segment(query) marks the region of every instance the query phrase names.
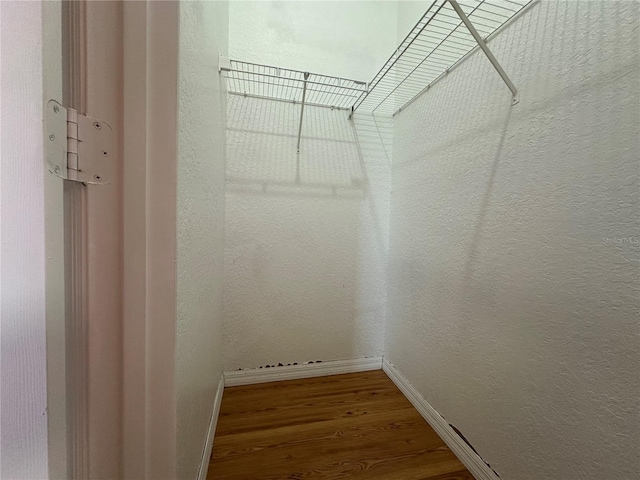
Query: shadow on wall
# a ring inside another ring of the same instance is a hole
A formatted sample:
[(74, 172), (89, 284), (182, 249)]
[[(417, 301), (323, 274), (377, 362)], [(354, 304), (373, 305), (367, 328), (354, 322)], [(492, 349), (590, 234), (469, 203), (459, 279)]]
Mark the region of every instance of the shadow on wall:
[(298, 104), (233, 95), (229, 95), (227, 132), (228, 158), (226, 179), (228, 191), (273, 195), (316, 196), (334, 196), (363, 198), (367, 189), (366, 171), (346, 110), (307, 106), (304, 113), (300, 155), (296, 151), (301, 108)]
[(317, 107), (305, 107), (301, 153), (295, 153), (301, 106), (283, 102), (230, 95), (228, 100), (225, 243), (224, 332), (225, 370), (283, 364), (358, 358), (382, 355), (386, 293), (385, 279), (388, 226), (391, 125), (359, 115), (351, 122), (346, 111)]
[[(394, 197), (389, 292), (388, 348), (386, 354), (427, 397), (436, 409), (459, 428), (477, 450), (504, 478), (633, 478), (630, 461), (640, 439), (617, 441), (611, 432), (639, 432), (636, 376), (638, 331), (637, 261), (638, 215), (638, 107), (640, 58), (637, 2), (541, 2), (488, 44), (520, 91), (520, 104), (510, 108), (510, 93), (483, 54), (476, 52), (394, 119)], [(607, 432), (611, 442), (586, 447), (581, 439), (592, 438), (593, 431)], [(537, 452), (525, 459), (520, 452)], [(540, 470), (539, 458), (548, 460)]]
[[(510, 93), (485, 57), (478, 51), (452, 71), (450, 78), (437, 84), (396, 118), (396, 127), (413, 140), (400, 142), (394, 167), (399, 175), (425, 168), (433, 173), (426, 178), (425, 191), (440, 192), (440, 205), (431, 204), (446, 216), (457, 217), (461, 236), (467, 244), (465, 259), (463, 296), (471, 295), (485, 273), (476, 272), (478, 256), (487, 240), (487, 222), (495, 213), (497, 196), (507, 195), (510, 201), (519, 202), (539, 198), (544, 201), (530, 207), (535, 218), (544, 203), (546, 213), (564, 216), (572, 228), (571, 236), (577, 243), (588, 242), (602, 243), (602, 236), (586, 231), (580, 232), (581, 223), (589, 219), (577, 217), (578, 211), (561, 211), (561, 205), (578, 205), (590, 202), (591, 190), (575, 188), (565, 194), (554, 184), (565, 178), (584, 180), (584, 166), (590, 162), (605, 165), (609, 154), (599, 145), (602, 137), (581, 126), (605, 121), (605, 115), (615, 114), (606, 124), (624, 123), (610, 107), (614, 99), (605, 93), (608, 84), (633, 72), (628, 65), (639, 66), (638, 51), (632, 63), (623, 55), (606, 55), (604, 48), (593, 48), (604, 43), (627, 42), (621, 35), (625, 30), (613, 26), (630, 23), (623, 10), (610, 15), (612, 7), (605, 2), (561, 2), (553, 8), (543, 5), (533, 6), (530, 22), (516, 23), (490, 46), (519, 88), (521, 100), (517, 106), (510, 106)], [(504, 177), (512, 179), (507, 191), (495, 192), (496, 181)], [(589, 60), (578, 68), (565, 58), (581, 58)], [(444, 170), (453, 182), (442, 184), (438, 169)], [(619, 220), (634, 214), (629, 208), (620, 208)], [(466, 204), (458, 200), (460, 189), (465, 190)], [(638, 255), (624, 251), (627, 257), (637, 261)], [(458, 165), (443, 166), (453, 157)], [(538, 197), (533, 195), (533, 186), (542, 190)], [(580, 150), (579, 161), (569, 162)], [(579, 15), (581, 28), (576, 31), (575, 24)], [(407, 173), (413, 180), (423, 174)], [(552, 205), (550, 200), (560, 194), (560, 198)], [(593, 238), (578, 238), (577, 232)], [(552, 143), (559, 137), (564, 138), (560, 144)], [(487, 290), (479, 293), (486, 300)], [(476, 188), (480, 179), (483, 183), (482, 188)], [(464, 204), (465, 211), (455, 210)], [(516, 245), (507, 245), (511, 252)], [(545, 158), (547, 150), (554, 153)]]

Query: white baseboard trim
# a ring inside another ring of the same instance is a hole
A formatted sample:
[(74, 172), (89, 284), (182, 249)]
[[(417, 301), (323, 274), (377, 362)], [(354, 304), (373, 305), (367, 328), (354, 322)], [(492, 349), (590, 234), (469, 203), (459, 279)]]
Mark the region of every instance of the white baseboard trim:
[(376, 370), (382, 369), (382, 357), (368, 357), (357, 359), (316, 362), (308, 364), (241, 370), (224, 372), (225, 386), (236, 386), (271, 382), (316, 377)]
[(383, 370), (430, 425), (477, 480), (498, 480), (500, 478), (452, 428), (448, 423), (409, 382), (386, 358), (383, 363)]
[(211, 455), (215, 432), (220, 410), (225, 384), (224, 375), (221, 375), (215, 399), (212, 413), (206, 438), (206, 441), (198, 473), (198, 480), (206, 480)]

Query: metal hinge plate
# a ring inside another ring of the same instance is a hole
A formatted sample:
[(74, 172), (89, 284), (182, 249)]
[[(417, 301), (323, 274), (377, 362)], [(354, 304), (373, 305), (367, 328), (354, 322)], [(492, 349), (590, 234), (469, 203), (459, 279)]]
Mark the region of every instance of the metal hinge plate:
[(113, 132), (111, 128), (106, 122), (84, 115), (79, 114), (76, 110), (67, 108), (51, 99), (47, 104), (44, 121), (45, 143), (45, 155), (50, 172), (62, 179), (90, 184), (107, 184), (111, 181), (110, 174), (113, 170), (110, 160), (114, 158), (113, 139)]

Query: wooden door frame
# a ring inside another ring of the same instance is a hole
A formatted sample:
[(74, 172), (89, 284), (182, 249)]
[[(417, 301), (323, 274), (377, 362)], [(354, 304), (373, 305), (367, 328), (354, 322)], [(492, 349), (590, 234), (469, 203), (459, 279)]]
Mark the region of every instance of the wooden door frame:
[[(46, 318), (49, 329), (48, 392), (60, 392), (60, 380), (65, 378), (64, 399), (50, 395), (49, 404), (55, 407), (58, 417), (64, 416), (64, 424), (52, 416), (49, 423), (50, 478), (119, 478), (121, 474), (122, 396), (121, 285), (121, 173), (122, 155), (117, 155), (109, 165), (114, 181), (107, 185), (87, 185), (67, 181), (63, 182), (65, 307), (63, 368), (65, 375), (59, 374), (61, 329), (53, 318)], [(68, 107), (103, 120), (113, 128), (117, 143), (120, 137), (120, 58), (121, 32), (120, 7), (114, 2), (61, 1), (57, 3), (61, 22), (62, 92), (62, 102)], [(60, 437), (67, 438), (64, 447), (60, 445)], [(63, 425), (67, 428), (62, 436), (59, 431)]]
[[(86, 297), (88, 277), (87, 266), (87, 191), (90, 187), (77, 183), (65, 181), (63, 186), (64, 210), (66, 340), (65, 367), (67, 382), (66, 394), (67, 448), (67, 463), (66, 468), (69, 478), (86, 478), (89, 474), (88, 400), (87, 303)], [(62, 101), (64, 105), (86, 115), (86, 52), (85, 47), (86, 23), (85, 19), (86, 11), (84, 2), (61, 2), (62, 37), (63, 83)], [(51, 471), (52, 476), (59, 473)]]
[[(66, 461), (51, 461), (50, 478), (83, 478), (174, 479), (176, 470), (176, 394), (175, 390), (176, 246), (177, 107), (179, 2), (161, 2), (82, 2), (62, 2), (64, 104), (108, 123), (114, 131), (117, 154), (111, 173), (114, 180), (108, 185), (84, 185), (65, 182), (64, 191), (66, 297), (65, 374), (54, 373), (60, 365), (60, 355), (50, 359), (49, 392), (59, 392), (61, 381), (66, 383), (66, 423), (50, 422), (50, 456), (64, 456)], [(63, 433), (67, 440), (65, 449), (52, 443)], [(59, 350), (60, 338), (53, 334), (50, 344)], [(52, 396), (49, 401), (60, 412), (60, 399)]]
[(174, 479), (176, 474), (176, 405), (175, 376), (176, 265), (177, 102), (179, 2), (175, 1), (159, 2), (146, 1), (142, 2), (124, 2), (123, 99), (124, 132), (122, 141), (126, 170), (124, 176), (124, 241), (123, 302), (124, 334), (124, 393), (123, 470), (125, 479)]

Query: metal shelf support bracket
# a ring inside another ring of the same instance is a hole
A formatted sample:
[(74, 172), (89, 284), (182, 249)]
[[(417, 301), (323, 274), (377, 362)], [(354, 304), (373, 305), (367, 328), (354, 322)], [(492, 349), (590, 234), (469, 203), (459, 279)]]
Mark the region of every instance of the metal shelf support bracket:
[(299, 128), (298, 134), (297, 147), (297, 153), (300, 154), (301, 135), (303, 120), (304, 111), (305, 103), (307, 88), (307, 83), (310, 73), (305, 71), (304, 76), (303, 90), (302, 97), (301, 108)]
[(456, 0), (447, 0), (451, 5), (474, 38), (493, 66), (501, 77), (512, 93), (512, 106), (519, 102), (518, 90), (486, 44), (486, 43), (462, 9)]

